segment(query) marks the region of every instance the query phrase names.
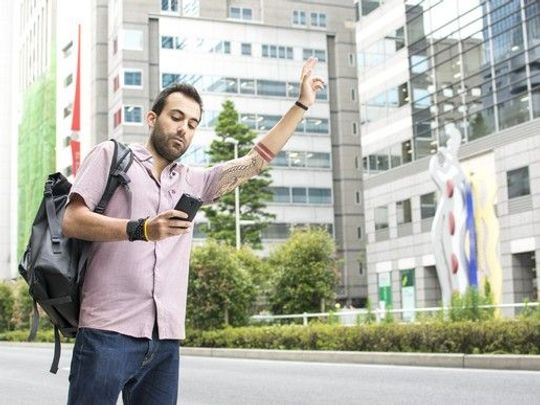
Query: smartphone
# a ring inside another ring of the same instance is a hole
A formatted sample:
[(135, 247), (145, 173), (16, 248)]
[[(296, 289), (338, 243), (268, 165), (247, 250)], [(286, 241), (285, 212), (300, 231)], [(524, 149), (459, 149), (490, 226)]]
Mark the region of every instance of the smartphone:
[(180, 219), (191, 222), (194, 218), (198, 210), (204, 202), (202, 200), (196, 197), (184, 193), (179, 200), (174, 209), (185, 212), (189, 216), (186, 218), (178, 218)]

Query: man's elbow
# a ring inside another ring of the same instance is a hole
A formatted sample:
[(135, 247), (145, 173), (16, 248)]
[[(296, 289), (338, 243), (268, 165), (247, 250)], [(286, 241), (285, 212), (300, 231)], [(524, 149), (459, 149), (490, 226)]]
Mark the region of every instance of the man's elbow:
[(72, 211), (69, 206), (65, 210), (62, 222), (62, 233), (64, 237), (66, 237), (70, 238), (75, 236), (73, 232), (74, 232), (74, 224), (73, 215)]
[(82, 220), (86, 211), (88, 211), (88, 208), (85, 204), (83, 199), (77, 195), (74, 195), (71, 200), (68, 204), (65, 209), (64, 214), (62, 221), (62, 232), (65, 237), (79, 237), (79, 234), (81, 227)]

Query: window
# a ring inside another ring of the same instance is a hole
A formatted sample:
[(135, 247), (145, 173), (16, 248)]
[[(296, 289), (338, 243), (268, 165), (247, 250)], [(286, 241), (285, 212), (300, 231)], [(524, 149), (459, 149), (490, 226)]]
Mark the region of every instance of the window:
[(294, 10), (293, 13), (293, 17), (292, 24), (295, 25), (305, 26), (306, 24), (306, 14), (304, 11)]
[(73, 49), (73, 41), (70, 41), (62, 50), (64, 57), (65, 58), (69, 57), (72, 53)]
[(211, 53), (228, 54), (232, 53), (231, 52), (231, 45), (230, 41), (220, 41), (212, 48)]
[(116, 92), (120, 87), (119, 79), (119, 75), (117, 73), (113, 79), (113, 91)]
[(248, 20), (248, 21), (253, 19), (253, 11), (251, 8), (235, 7), (230, 7), (229, 12), (229, 18), (233, 19), (244, 20)]
[(274, 166), (284, 167), (288, 167), (289, 163), (288, 162), (288, 152), (284, 151), (280, 151), (272, 161), (271, 164)]
[(133, 50), (138, 51), (143, 50), (143, 32), (136, 30), (123, 30), (123, 37), (122, 48), (126, 50)]
[(68, 117), (72, 112), (72, 103), (69, 103), (63, 110), (63, 114), (64, 118)]
[(406, 200), (399, 201), (396, 203), (397, 215), (397, 221), (398, 225), (412, 222), (412, 218), (411, 205), (410, 199), (406, 199)]
[(357, 238), (360, 240), (364, 239), (363, 238), (363, 228), (360, 226), (358, 226), (357, 229)]
[(508, 198), (510, 199), (530, 194), (529, 168), (528, 166), (516, 169), (507, 172), (507, 176)]
[(113, 120), (113, 128), (117, 128), (121, 123), (122, 121), (122, 111), (123, 110), (119, 109), (114, 113)]
[(357, 135), (358, 133), (358, 126), (356, 122), (352, 122), (352, 131), (353, 135)]
[(376, 207), (374, 211), (375, 228), (376, 232), (378, 230), (387, 229), (389, 225), (388, 222), (388, 207), (386, 206), (382, 206), (380, 207)]
[(306, 120), (305, 118), (305, 130), (306, 132), (317, 133), (322, 133), (326, 134), (329, 133), (328, 119), (311, 118), (307, 118)]
[(73, 74), (70, 74), (65, 78), (64, 83), (64, 87), (68, 87), (73, 81)]
[(349, 52), (348, 57), (349, 66), (354, 67), (355, 65), (355, 61), (354, 54)]
[(171, 36), (162, 36), (161, 39), (161, 47), (165, 49), (173, 49), (173, 37)]
[(290, 198), (289, 190), (290, 191), (288, 187), (269, 187), (273, 194), (273, 198), (272, 201), (276, 203), (290, 203), (291, 199)]
[(305, 167), (306, 163), (306, 153), (304, 152), (290, 151), (289, 154), (289, 162), (291, 167)]
[(356, 91), (353, 87), (351, 90), (351, 101), (354, 101), (352, 102), (356, 101)]
[(361, 9), (361, 15), (363, 16), (367, 15), (376, 9), (381, 5), (382, 0), (361, 0), (358, 4)]
[(125, 70), (124, 73), (124, 86), (142, 87), (142, 72), (137, 70)]
[(307, 60), (308, 58), (312, 56), (317, 57), (317, 59), (321, 62), (326, 62), (326, 51), (321, 49), (317, 49), (305, 48), (303, 50), (303, 60)]
[(240, 93), (243, 94), (255, 94), (255, 80), (245, 79), (240, 79)]
[(200, 13), (200, 5), (199, 0), (184, 0), (183, 3), (183, 9), (182, 7), (183, 15), (185, 16), (198, 17)]
[(257, 80), (257, 95), (277, 96), (286, 97), (286, 83), (284, 82), (265, 80)]
[(420, 205), (421, 219), (431, 218), (435, 216), (436, 209), (435, 192), (430, 193), (426, 194), (420, 196)]
[(164, 11), (178, 12), (178, 0), (162, 0), (161, 3), (161, 10)]
[(289, 235), (289, 229), (290, 225), (285, 223), (274, 223), (276, 224), (271, 224), (266, 227), (262, 232), (262, 239), (287, 239)]
[(306, 188), (292, 188), (292, 201), (295, 205), (296, 203), (300, 204), (306, 204), (307, 202), (307, 192)]
[(241, 46), (241, 54), (247, 56), (251, 56), (252, 54), (252, 47), (251, 43), (242, 43)]
[(142, 123), (142, 108), (137, 106), (124, 106), (124, 122), (127, 123)]
[(306, 152), (306, 166), (312, 168), (331, 168), (330, 158), (330, 154), (322, 152)]
[(262, 44), (262, 57), (275, 58), (284, 59), (288, 59), (292, 60), (294, 56), (293, 49), (292, 47), (274, 45)]
[(118, 38), (115, 36), (113, 40), (113, 55), (116, 55), (118, 51)]
[(311, 26), (314, 27), (319, 27), (323, 28), (327, 26), (326, 21), (326, 14), (322, 13), (311, 13)]
[(311, 204), (332, 204), (331, 189), (321, 188), (309, 188), (308, 190), (309, 202)]
[(180, 76), (178, 74), (168, 73), (163, 73), (162, 76), (162, 86), (163, 88), (167, 87), (172, 84), (179, 81), (180, 80)]

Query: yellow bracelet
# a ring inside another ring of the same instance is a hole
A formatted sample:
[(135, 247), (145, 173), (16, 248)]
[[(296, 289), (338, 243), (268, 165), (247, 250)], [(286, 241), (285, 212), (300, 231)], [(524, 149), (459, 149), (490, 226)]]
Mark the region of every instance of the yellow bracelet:
[(147, 230), (147, 225), (148, 219), (149, 218), (145, 219), (143, 229), (143, 233), (145, 240), (145, 241), (149, 241)]

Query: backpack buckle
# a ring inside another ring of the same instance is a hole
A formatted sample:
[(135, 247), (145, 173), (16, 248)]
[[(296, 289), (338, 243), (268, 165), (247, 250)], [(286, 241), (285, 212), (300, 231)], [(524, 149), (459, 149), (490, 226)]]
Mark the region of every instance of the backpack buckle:
[(114, 176), (119, 177), (120, 179), (121, 184), (126, 185), (130, 182), (130, 179), (124, 171), (119, 170), (115, 170)]

